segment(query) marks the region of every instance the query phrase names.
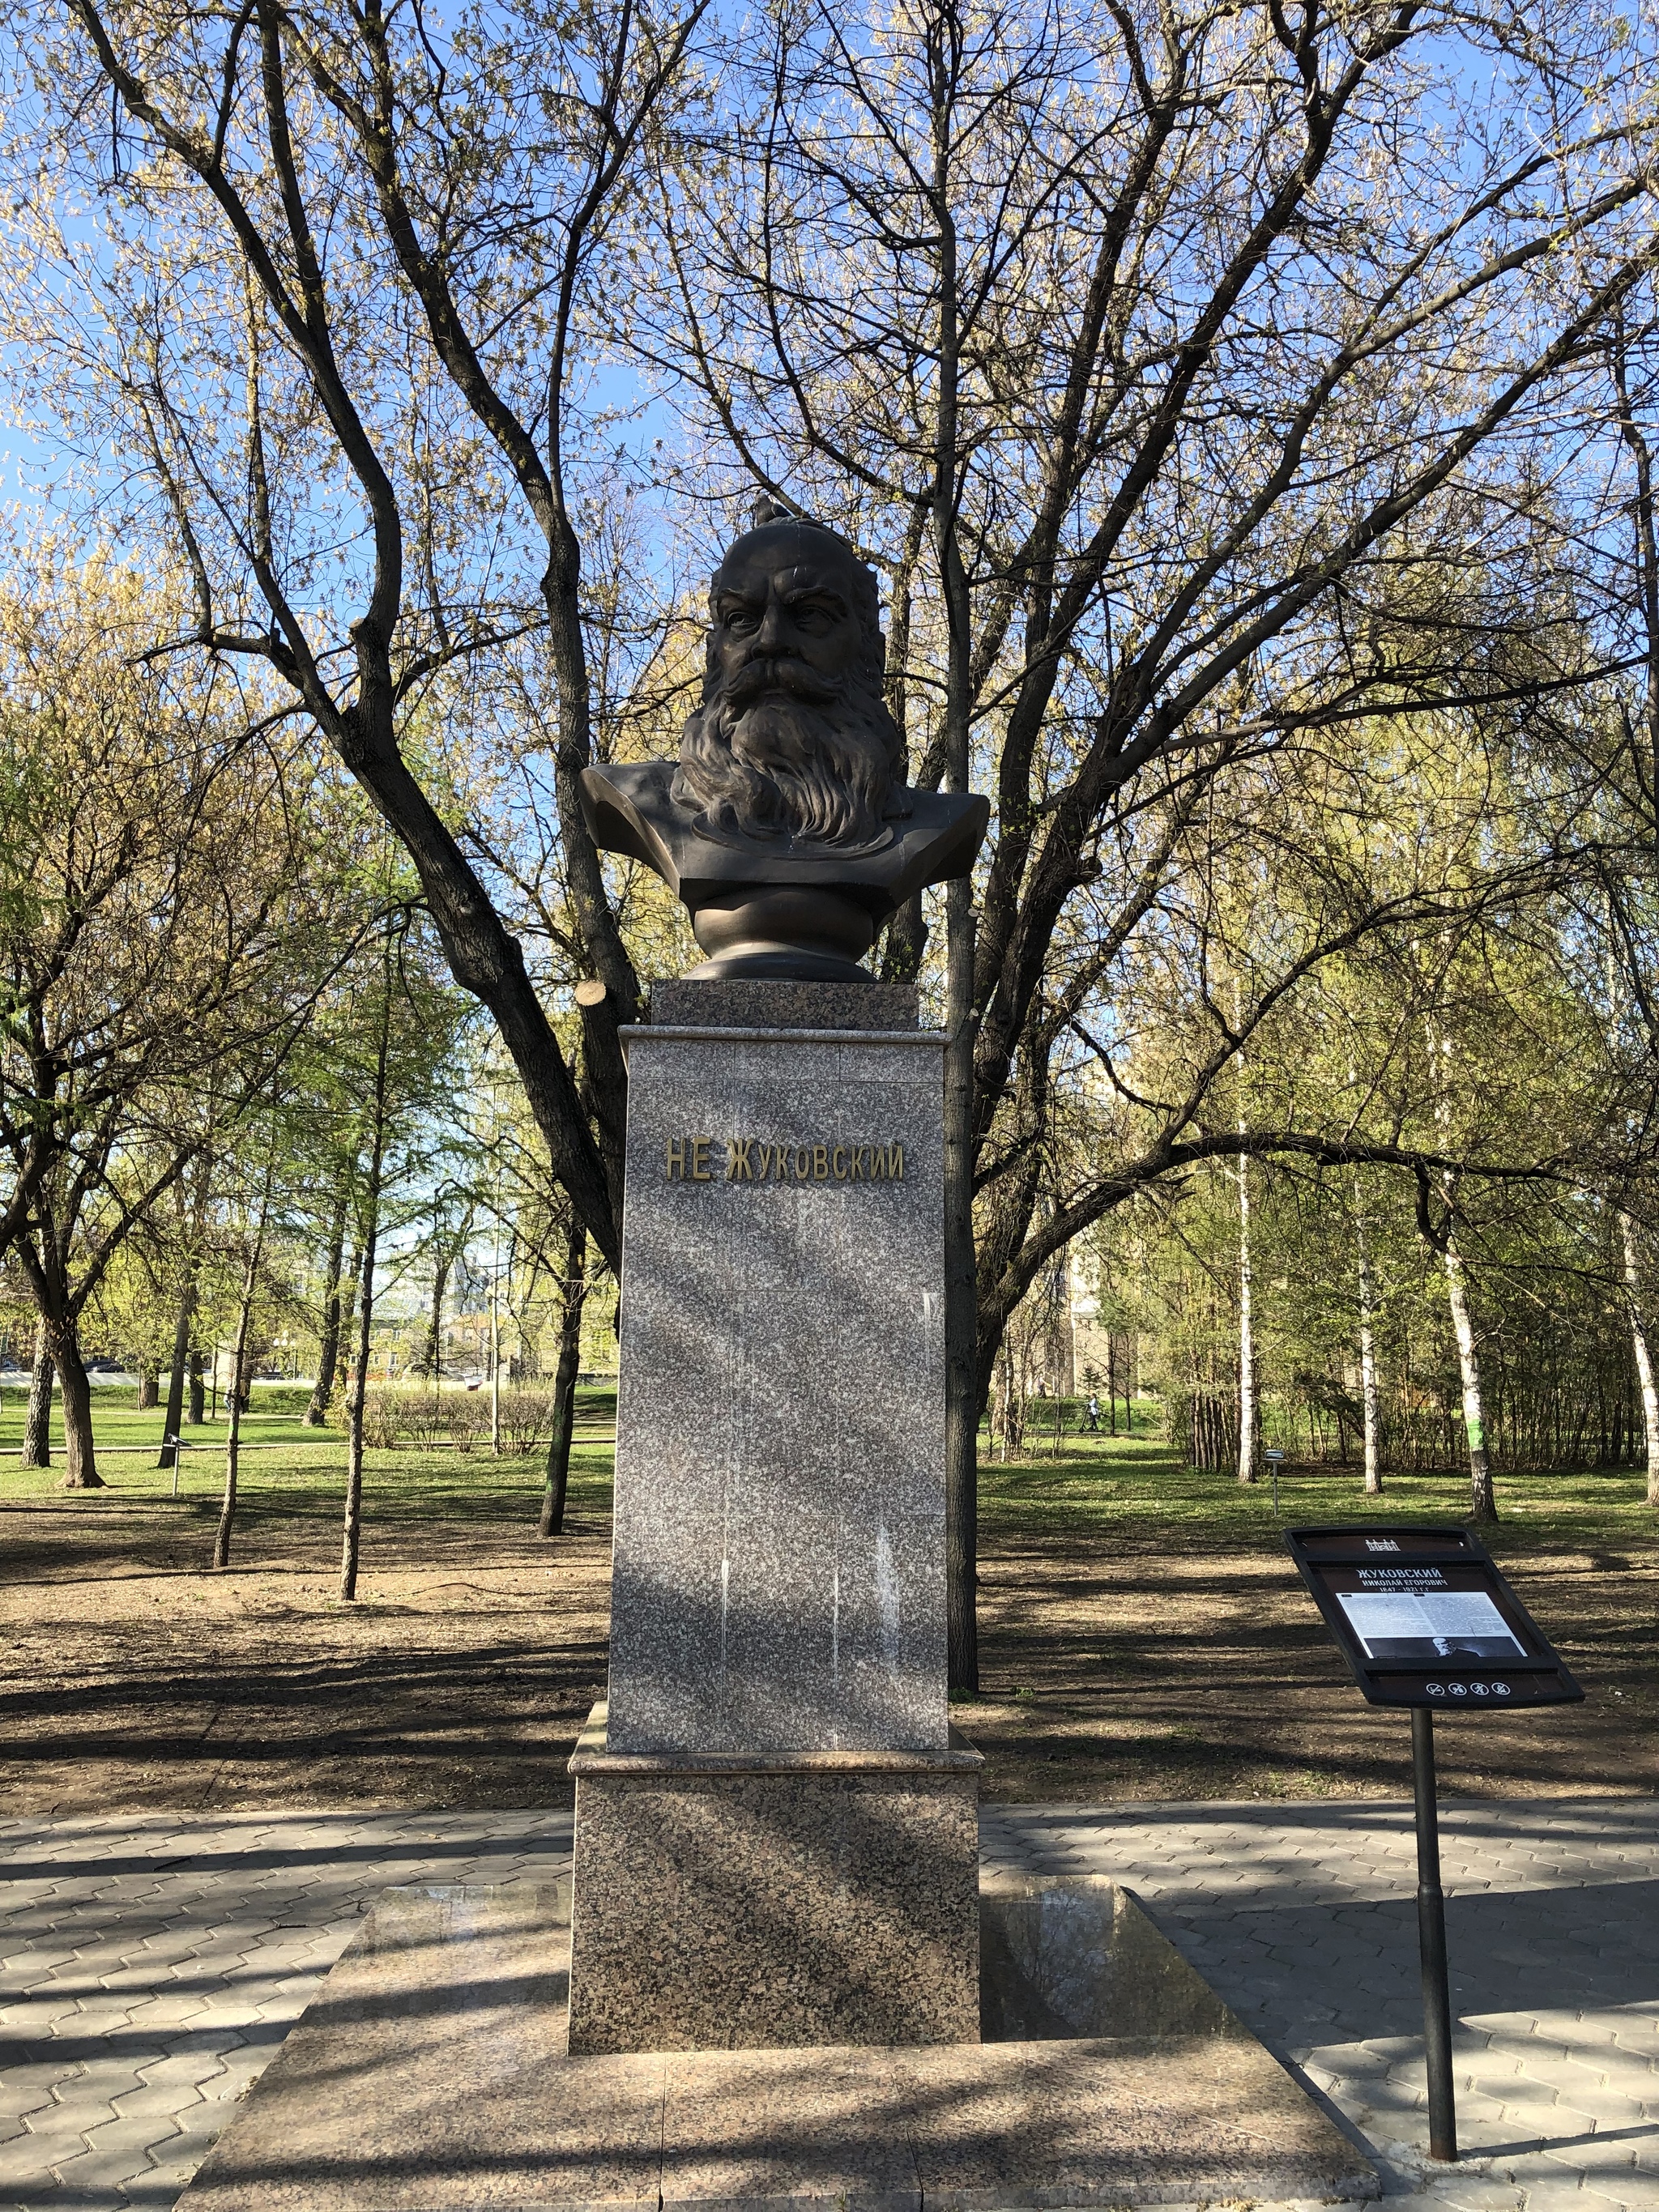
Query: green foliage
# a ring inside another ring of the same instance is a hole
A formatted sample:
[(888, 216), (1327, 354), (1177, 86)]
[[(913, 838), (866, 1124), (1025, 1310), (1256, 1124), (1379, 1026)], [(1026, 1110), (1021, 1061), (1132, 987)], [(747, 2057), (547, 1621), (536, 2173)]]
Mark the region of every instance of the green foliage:
[[(404, 1444), (430, 1448), (447, 1443), (461, 1453), (489, 1452), (495, 1410), (489, 1389), (466, 1389), (371, 1386), (365, 1400), (364, 1431), (367, 1444), (382, 1451)], [(501, 1389), (499, 1404), (499, 1431), (502, 1455), (525, 1456), (544, 1449), (552, 1433), (555, 1404), (551, 1391), (513, 1386)], [(329, 1425), (343, 1431), (346, 1425), (345, 1396), (338, 1392), (328, 1408)]]

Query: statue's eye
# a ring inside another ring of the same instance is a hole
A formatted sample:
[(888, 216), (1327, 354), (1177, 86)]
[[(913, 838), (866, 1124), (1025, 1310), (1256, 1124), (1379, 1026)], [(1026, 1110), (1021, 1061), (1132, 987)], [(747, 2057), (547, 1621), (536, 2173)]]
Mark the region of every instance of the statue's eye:
[(758, 628), (761, 619), (760, 611), (745, 606), (731, 609), (725, 616), (725, 625), (731, 631), (738, 635), (748, 635)]

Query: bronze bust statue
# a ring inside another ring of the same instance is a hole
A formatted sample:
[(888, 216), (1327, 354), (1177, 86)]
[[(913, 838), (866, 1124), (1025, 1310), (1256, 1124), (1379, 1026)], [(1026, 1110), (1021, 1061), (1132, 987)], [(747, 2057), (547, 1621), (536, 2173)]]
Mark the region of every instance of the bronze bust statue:
[(695, 979), (758, 978), (869, 982), (859, 964), (881, 923), (921, 886), (968, 873), (989, 820), (984, 797), (919, 793), (904, 784), (903, 739), (882, 697), (884, 654), (875, 576), (839, 533), (768, 505), (727, 551), (712, 580), (703, 702), (684, 725), (678, 760), (591, 768), (582, 775), (583, 805), (598, 845), (648, 864), (687, 905), (698, 945), (711, 957), (691, 973)]

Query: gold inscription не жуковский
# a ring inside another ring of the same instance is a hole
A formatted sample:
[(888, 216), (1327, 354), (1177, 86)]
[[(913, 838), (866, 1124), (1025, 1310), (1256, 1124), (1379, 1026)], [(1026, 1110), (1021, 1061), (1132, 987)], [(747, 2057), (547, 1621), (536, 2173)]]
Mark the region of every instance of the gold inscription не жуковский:
[(666, 1139), (665, 1179), (695, 1182), (795, 1183), (896, 1182), (904, 1178), (904, 1148), (901, 1143), (840, 1143), (775, 1144), (748, 1137), (733, 1137), (722, 1142), (711, 1137), (690, 1135)]

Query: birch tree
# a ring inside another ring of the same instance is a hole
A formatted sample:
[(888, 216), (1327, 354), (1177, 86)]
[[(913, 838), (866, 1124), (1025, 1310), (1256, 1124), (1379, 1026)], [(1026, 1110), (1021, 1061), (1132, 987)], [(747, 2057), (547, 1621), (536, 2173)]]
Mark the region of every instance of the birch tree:
[(375, 1269), (392, 1107), (388, 1076), (397, 978), (397, 933), (389, 927), (385, 934), (384, 963), (377, 1012), (375, 1054), (371, 1084), (365, 1102), (364, 1119), (368, 1152), (361, 1216), (362, 1252), (356, 1356), (347, 1404), (347, 1471), (339, 1594), (343, 1601), (356, 1599), (360, 1561), (365, 1413), (375, 1285)]
[(1641, 1395), (1645, 1443), (1647, 1504), (1659, 1508), (1659, 1388), (1656, 1384), (1650, 1328), (1644, 1310), (1640, 1272), (1637, 1263), (1635, 1236), (1628, 1215), (1620, 1215), (1620, 1228), (1626, 1286), (1631, 1304), (1632, 1346)]
[(1353, 1170), (1353, 1216), (1357, 1284), (1357, 1322), (1361, 1389), (1364, 1488), (1367, 1495), (1380, 1495), (1382, 1490), (1380, 1402), (1375, 1341), (1375, 1297), (1362, 1172), (1357, 1164)]
[(276, 1168), (277, 1137), (273, 1128), (258, 1206), (246, 1229), (243, 1263), (233, 1343), (232, 1383), (228, 1393), (225, 1467), (220, 1517), (216, 1532), (212, 1565), (218, 1571), (228, 1568), (239, 1492), (240, 1429), (243, 1409), (243, 1380), (246, 1368), (251, 1322), (263, 1263)]

